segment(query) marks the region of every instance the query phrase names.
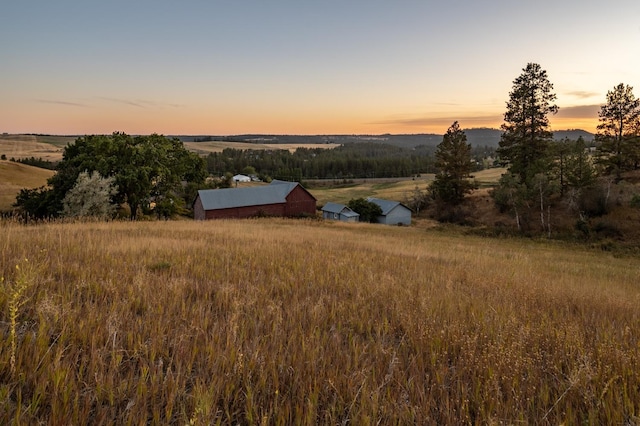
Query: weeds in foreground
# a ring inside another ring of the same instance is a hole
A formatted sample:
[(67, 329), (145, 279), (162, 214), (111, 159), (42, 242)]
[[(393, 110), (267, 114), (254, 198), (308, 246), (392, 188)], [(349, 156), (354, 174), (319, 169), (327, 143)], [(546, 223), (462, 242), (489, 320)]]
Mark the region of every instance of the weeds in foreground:
[(12, 377), (15, 377), (16, 369), (17, 335), (17, 321), (20, 309), (27, 301), (25, 297), (25, 292), (33, 279), (33, 268), (29, 263), (28, 259), (25, 258), (23, 261), (15, 266), (15, 276), (13, 280), (8, 280), (5, 284), (5, 278), (0, 275), (0, 284), (5, 292), (8, 303), (9, 329), (10, 353), (10, 372)]

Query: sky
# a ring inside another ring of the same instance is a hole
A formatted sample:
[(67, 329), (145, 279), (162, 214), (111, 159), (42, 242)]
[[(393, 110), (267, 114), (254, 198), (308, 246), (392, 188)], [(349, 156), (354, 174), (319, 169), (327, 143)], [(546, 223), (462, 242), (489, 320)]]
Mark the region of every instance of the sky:
[(560, 112), (550, 118), (552, 130), (579, 128), (595, 133), (600, 106), (606, 101), (606, 94), (621, 82), (633, 86), (636, 97), (640, 97), (640, 0), (553, 0), (521, 1), (507, 0), (119, 0), (15, 0), (0, 4), (0, 133), (91, 134), (113, 133), (183, 135), (444, 133), (455, 120), (463, 128), (500, 127), (511, 88), (529, 62), (541, 64), (554, 88)]

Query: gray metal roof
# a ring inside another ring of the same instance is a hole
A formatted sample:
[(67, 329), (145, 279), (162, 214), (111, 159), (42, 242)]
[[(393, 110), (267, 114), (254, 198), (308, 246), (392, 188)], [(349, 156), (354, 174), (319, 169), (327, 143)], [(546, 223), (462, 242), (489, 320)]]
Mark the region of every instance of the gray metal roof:
[(401, 203), (397, 201), (386, 200), (369, 197), (368, 196), (367, 201), (372, 202), (378, 205), (382, 210), (382, 215), (386, 215), (390, 213), (393, 209), (399, 205), (402, 205), (405, 209), (411, 210), (405, 206)]
[(234, 188), (203, 190), (198, 191), (204, 210), (212, 210), (241, 207), (257, 205), (263, 205), (285, 203), (287, 195), (299, 184), (295, 182), (278, 181), (274, 180), (271, 185), (239, 188)]
[(350, 209), (348, 211), (344, 211), (340, 213), (342, 215), (346, 217), (359, 217), (360, 215), (354, 211)]
[(345, 208), (349, 210), (351, 210), (345, 205), (337, 203), (329, 202), (328, 202), (323, 206), (322, 211), (324, 211), (332, 213), (341, 213)]

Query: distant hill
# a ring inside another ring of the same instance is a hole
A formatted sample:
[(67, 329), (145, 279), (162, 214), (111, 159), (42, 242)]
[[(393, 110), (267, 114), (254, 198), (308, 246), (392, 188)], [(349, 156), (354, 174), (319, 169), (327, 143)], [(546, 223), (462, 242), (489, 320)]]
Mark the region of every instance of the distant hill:
[(27, 165), (15, 162), (0, 160), (0, 211), (10, 210), (20, 190), (24, 188), (36, 188), (47, 184), (47, 179), (53, 175), (53, 171)]
[[(441, 142), (443, 135), (439, 134), (426, 134), (392, 134), (370, 135), (280, 135), (252, 134), (228, 136), (175, 136), (184, 142), (198, 142), (217, 141), (280, 144), (314, 144), (333, 143), (342, 144), (360, 142), (377, 142), (405, 148), (413, 148), (420, 146), (435, 147)], [(502, 131), (498, 129), (488, 128), (473, 128), (464, 130), (468, 141), (472, 146), (481, 146), (498, 147)], [(566, 138), (576, 139), (581, 135), (587, 143), (594, 139), (594, 135), (583, 130), (577, 129), (554, 131), (554, 139), (561, 140)]]

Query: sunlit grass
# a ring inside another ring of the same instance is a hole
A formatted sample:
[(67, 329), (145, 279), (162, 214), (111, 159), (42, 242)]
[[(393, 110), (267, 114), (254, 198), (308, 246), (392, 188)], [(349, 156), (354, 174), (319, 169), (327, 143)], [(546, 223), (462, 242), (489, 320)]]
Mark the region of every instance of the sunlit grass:
[(0, 160), (0, 211), (10, 210), (15, 201), (17, 196), (21, 189), (26, 188), (36, 188), (47, 184), (47, 179), (53, 175), (54, 171), (39, 168), (15, 162)]
[(0, 344), (0, 423), (103, 424), (123, 423), (188, 424), (362, 424), (559, 423), (620, 424), (637, 421), (640, 410), (640, 283), (640, 260), (534, 241), (485, 239), (406, 227), (266, 219), (235, 221), (21, 225), (9, 223), (0, 224), (0, 273), (6, 284), (19, 279), (15, 267), (26, 258), (39, 268), (24, 290), (15, 320), (15, 374), (11, 375), (10, 292), (0, 292), (0, 320), (6, 337)]
[(373, 197), (398, 201), (404, 201), (415, 191), (416, 187), (421, 191), (425, 192), (434, 177), (434, 174), (424, 174), (417, 178), (387, 179), (381, 180), (353, 179), (351, 183), (343, 185), (329, 186), (311, 186), (310, 191), (317, 199), (319, 204), (323, 205), (329, 202), (334, 202), (346, 204), (352, 199)]

